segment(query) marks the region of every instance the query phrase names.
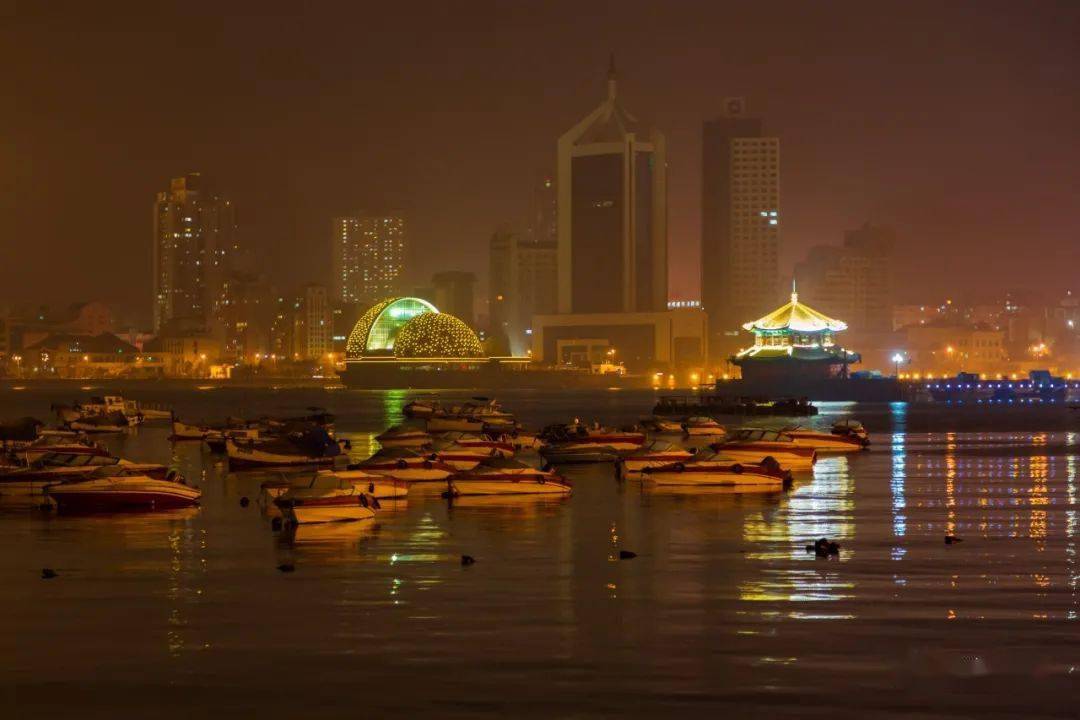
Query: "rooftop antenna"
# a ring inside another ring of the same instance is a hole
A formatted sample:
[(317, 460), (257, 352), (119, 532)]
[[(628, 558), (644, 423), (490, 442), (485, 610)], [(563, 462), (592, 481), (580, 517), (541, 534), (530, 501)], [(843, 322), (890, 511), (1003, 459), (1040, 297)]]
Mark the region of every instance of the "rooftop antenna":
[(796, 280), (793, 275), (792, 282), (792, 286), (791, 301), (793, 304), (798, 302), (798, 296), (796, 288)]

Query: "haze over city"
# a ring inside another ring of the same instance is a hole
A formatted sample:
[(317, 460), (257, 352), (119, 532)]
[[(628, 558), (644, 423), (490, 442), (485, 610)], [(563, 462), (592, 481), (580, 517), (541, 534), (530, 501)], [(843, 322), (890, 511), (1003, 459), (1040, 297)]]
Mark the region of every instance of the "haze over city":
[(782, 3), (752, 8), (732, 3), (549, 3), (530, 5), (473, 2), (311, 7), (197, 3), (178, 6), (52, 3), (20, 8), (7, 46), (19, 69), (4, 124), (8, 192), (0, 210), (0, 238), (18, 260), (0, 265), (3, 296), (58, 304), (98, 296), (132, 308), (149, 324), (151, 204), (172, 177), (198, 171), (234, 201), (242, 244), (258, 252), (272, 280), (286, 285), (325, 279), (330, 218), (365, 208), (405, 208), (410, 222), (410, 279), (420, 285), (437, 269), (473, 270), (485, 282), (488, 238), (501, 223), (524, 228), (534, 182), (555, 169), (555, 140), (603, 97), (609, 54), (615, 54), (621, 102), (645, 124), (668, 135), (669, 297), (698, 299), (702, 122), (721, 114), (725, 98), (739, 96), (783, 144), (781, 267), (786, 276), (810, 246), (833, 243), (866, 220), (896, 229), (899, 299), (924, 298), (1004, 286), (1061, 290), (1073, 282), (1080, 259), (1075, 205), (1080, 163), (1074, 128), (1080, 125), (1075, 83), (1080, 61), (1080, 10), (1075, 3)]

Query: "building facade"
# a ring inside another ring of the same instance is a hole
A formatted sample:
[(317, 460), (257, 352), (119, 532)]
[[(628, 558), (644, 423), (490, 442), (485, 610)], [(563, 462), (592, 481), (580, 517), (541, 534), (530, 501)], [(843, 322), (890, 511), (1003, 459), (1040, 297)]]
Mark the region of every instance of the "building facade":
[(507, 345), (504, 352), (523, 356), (531, 347), (533, 316), (558, 312), (558, 255), (556, 242), (537, 242), (526, 240), (506, 229), (499, 229), (491, 238), (489, 249), (489, 322), (491, 333), (505, 338)]
[(778, 138), (765, 136), (762, 119), (744, 116), (744, 103), (740, 97), (727, 100), (726, 116), (705, 122), (703, 130), (702, 183), (701, 300), (710, 322), (710, 344), (717, 358), (738, 347), (740, 324), (748, 317), (754, 317), (774, 306), (780, 298), (779, 267), (780, 235), (780, 155)]
[(444, 271), (432, 275), (432, 284), (434, 292), (434, 298), (433, 303), (444, 312), (449, 313), (462, 320), (471, 327), (475, 327), (475, 291), (476, 277), (474, 273), (462, 271)]
[(308, 284), (304, 289), (302, 314), (304, 330), (303, 347), (303, 355), (305, 359), (319, 361), (328, 360), (328, 355), (333, 352), (333, 315), (328, 290), (324, 285)]
[(890, 332), (893, 326), (893, 261), (896, 242), (895, 233), (889, 228), (866, 224), (858, 229), (846, 232), (841, 246), (818, 246), (811, 248), (805, 260), (796, 266), (795, 273), (800, 293), (808, 302), (830, 314), (845, 318), (854, 337), (873, 333)]
[(608, 72), (607, 97), (594, 111), (559, 138), (557, 145), (558, 168), (557, 177), (558, 312), (563, 313), (601, 313), (663, 311), (667, 303), (667, 172), (665, 136), (656, 130), (646, 133), (618, 101), (614, 62)]
[(369, 304), (375, 300), (399, 292), (408, 255), (406, 217), (400, 212), (376, 214), (362, 212), (355, 215), (335, 218), (332, 225), (331, 238), (332, 259), (331, 298), (334, 302)]
[(172, 180), (168, 191), (158, 193), (154, 205), (153, 267), (154, 277), (153, 315), (155, 332), (171, 319), (181, 317), (212, 318), (220, 307), (224, 282), (239, 251), (235, 209), (230, 201), (212, 190), (197, 172)]

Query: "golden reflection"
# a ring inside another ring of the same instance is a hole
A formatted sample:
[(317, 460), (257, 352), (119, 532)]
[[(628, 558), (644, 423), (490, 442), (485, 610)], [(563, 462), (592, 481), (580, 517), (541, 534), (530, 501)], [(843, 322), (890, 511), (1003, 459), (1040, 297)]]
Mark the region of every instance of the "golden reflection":
[(957, 472), (956, 449), (956, 432), (950, 432), (946, 434), (945, 453), (945, 484), (946, 506), (946, 535), (956, 535), (956, 478)]

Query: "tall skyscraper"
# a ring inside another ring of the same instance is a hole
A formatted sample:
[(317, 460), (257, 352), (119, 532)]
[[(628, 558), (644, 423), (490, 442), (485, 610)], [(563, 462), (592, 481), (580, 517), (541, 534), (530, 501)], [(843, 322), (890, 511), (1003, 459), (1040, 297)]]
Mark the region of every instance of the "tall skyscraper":
[(533, 186), (530, 205), (530, 212), (528, 232), (528, 241), (537, 243), (557, 242), (558, 227), (557, 222), (557, 194), (554, 178), (549, 174), (542, 174)]
[(710, 335), (709, 346), (718, 357), (738, 349), (741, 324), (761, 315), (782, 300), (779, 282), (780, 209), (779, 204), (779, 138), (764, 136), (762, 120), (743, 116), (743, 102), (740, 97), (727, 100), (727, 116), (705, 122), (703, 132), (703, 159), (701, 270), (701, 304), (709, 316)]
[(406, 221), (403, 213), (394, 212), (385, 214), (360, 213), (352, 216), (334, 218), (331, 235), (332, 257), (332, 298), (334, 302), (368, 304), (398, 293), (406, 265), (407, 249)]
[(198, 173), (192, 173), (171, 180), (169, 191), (158, 193), (154, 206), (153, 268), (154, 274), (154, 327), (156, 332), (168, 321), (174, 318), (200, 318), (207, 320), (214, 316), (221, 303), (225, 282), (238, 249), (235, 211), (231, 202), (210, 189)]
[(557, 183), (558, 303), (559, 313), (591, 313), (665, 310), (667, 300), (667, 245), (666, 140), (656, 129), (645, 136), (635, 119), (618, 102), (615, 67), (613, 59), (608, 74), (607, 97), (594, 111), (559, 138)]

